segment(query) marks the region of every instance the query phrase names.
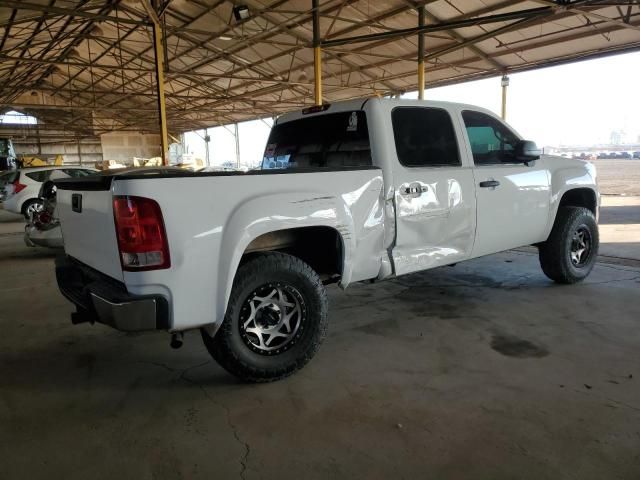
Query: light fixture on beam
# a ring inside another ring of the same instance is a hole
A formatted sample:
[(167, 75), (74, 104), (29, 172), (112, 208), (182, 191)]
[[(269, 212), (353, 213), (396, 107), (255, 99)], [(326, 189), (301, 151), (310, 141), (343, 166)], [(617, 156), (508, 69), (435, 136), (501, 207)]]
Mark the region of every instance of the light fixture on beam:
[(71, 59), (75, 59), (77, 61), (84, 61), (84, 58), (78, 49), (74, 48), (69, 51), (67, 58)]
[(241, 21), (246, 20), (250, 17), (250, 13), (249, 8), (245, 5), (238, 5), (233, 7), (233, 14), (236, 21), (236, 22), (240, 22)]
[(104, 32), (102, 28), (100, 26), (96, 25), (90, 30), (90, 35), (92, 35), (94, 37), (102, 37), (104, 36)]

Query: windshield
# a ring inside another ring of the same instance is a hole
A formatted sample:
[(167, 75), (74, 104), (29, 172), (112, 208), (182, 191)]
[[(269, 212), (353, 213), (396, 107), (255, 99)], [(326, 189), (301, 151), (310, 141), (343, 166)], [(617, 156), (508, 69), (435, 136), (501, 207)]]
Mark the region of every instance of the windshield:
[(366, 166), (372, 165), (366, 114), (362, 111), (347, 111), (296, 120), (276, 125), (272, 129), (265, 151), (261, 168), (265, 170), (270, 169), (286, 169), (331, 168)]

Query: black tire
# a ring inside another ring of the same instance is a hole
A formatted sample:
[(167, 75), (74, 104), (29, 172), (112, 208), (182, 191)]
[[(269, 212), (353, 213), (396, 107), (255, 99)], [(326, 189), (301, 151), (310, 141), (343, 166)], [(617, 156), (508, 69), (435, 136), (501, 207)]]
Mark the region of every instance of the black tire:
[[(539, 246), (539, 258), (542, 269), (546, 276), (557, 283), (571, 284), (581, 281), (587, 277), (595, 265), (599, 243), (599, 236), (597, 224), (594, 215), (590, 210), (580, 207), (560, 207), (557, 213), (555, 222), (549, 238)], [(572, 251), (577, 255), (583, 243), (589, 247), (580, 254), (578, 263), (575, 256), (572, 260)], [(578, 240), (579, 234), (583, 240)]]
[(28, 222), (31, 218), (28, 212), (30, 207), (35, 206), (33, 205), (38, 205), (42, 208), (44, 204), (42, 199), (36, 198), (34, 199), (30, 199), (24, 202), (21, 210), (23, 215)]
[[(236, 275), (223, 323), (213, 338), (202, 329), (202, 337), (208, 351), (219, 364), (232, 374), (245, 381), (254, 382), (265, 382), (274, 381), (290, 375), (304, 366), (313, 357), (326, 335), (328, 323), (328, 302), (324, 286), (318, 274), (308, 265), (297, 257), (277, 252), (270, 252), (253, 257), (241, 266)], [(292, 318), (279, 328), (288, 338), (273, 336), (272, 343), (268, 346), (271, 336), (266, 337), (262, 334), (266, 322), (267, 328), (275, 328), (283, 322), (282, 312), (288, 311)], [(268, 301), (275, 298), (284, 299), (285, 304), (278, 300)], [(249, 330), (260, 330), (256, 334)], [(272, 290), (277, 293), (269, 295)]]

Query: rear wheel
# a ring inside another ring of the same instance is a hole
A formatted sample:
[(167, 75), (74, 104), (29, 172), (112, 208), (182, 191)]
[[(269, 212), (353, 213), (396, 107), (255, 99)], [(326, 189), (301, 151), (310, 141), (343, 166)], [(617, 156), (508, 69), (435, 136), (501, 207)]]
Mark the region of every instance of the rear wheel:
[(303, 261), (290, 255), (274, 252), (256, 256), (240, 267), (236, 276), (223, 324), (212, 339), (206, 331), (202, 331), (203, 340), (208, 350), (215, 360), (229, 372), (246, 381), (259, 382), (273, 381), (288, 376), (304, 366), (315, 354), (326, 334), (328, 303), (325, 289), (317, 273)]
[(30, 199), (25, 202), (22, 207), (22, 213), (28, 221), (33, 217), (33, 215), (43, 210), (44, 205), (42, 199)]
[(580, 207), (561, 207), (558, 211), (553, 229), (547, 241), (539, 246), (539, 256), (542, 269), (546, 276), (559, 283), (570, 284), (578, 282), (587, 277), (595, 265), (599, 243), (598, 228), (593, 214), (590, 210)]

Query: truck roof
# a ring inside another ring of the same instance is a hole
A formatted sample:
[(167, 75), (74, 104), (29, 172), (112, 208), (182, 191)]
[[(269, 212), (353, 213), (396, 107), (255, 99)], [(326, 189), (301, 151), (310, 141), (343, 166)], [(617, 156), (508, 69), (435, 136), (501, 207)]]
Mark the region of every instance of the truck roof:
[(470, 109), (487, 113), (496, 117), (495, 113), (481, 107), (469, 104), (455, 102), (426, 100), (409, 99), (370, 97), (363, 98), (327, 103), (323, 107), (319, 107), (317, 112), (313, 111), (316, 107), (312, 106), (296, 111), (283, 114), (276, 120), (275, 124), (279, 124), (311, 116), (322, 115), (346, 111), (362, 110), (365, 104), (371, 102), (377, 102), (387, 105), (392, 108), (395, 106), (417, 106), (432, 107), (449, 108), (453, 107), (465, 109)]

